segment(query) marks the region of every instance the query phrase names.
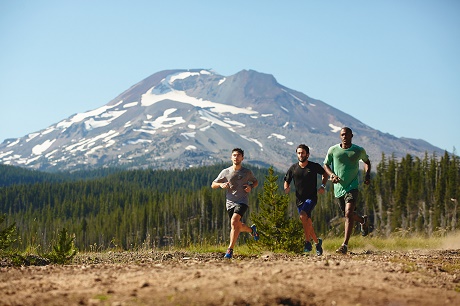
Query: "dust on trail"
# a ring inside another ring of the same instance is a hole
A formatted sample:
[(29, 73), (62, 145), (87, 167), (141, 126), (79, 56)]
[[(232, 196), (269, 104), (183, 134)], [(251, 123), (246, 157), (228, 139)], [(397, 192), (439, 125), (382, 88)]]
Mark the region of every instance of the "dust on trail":
[(236, 255), (233, 260), (224, 260), (221, 253), (153, 252), (89, 253), (77, 255), (72, 265), (56, 266), (0, 267), (0, 305), (199, 305), (378, 305), (460, 305), (460, 249), (455, 249), (441, 250), (419, 250), (403, 252), (383, 252), (369, 251), (339, 255), (326, 252), (322, 257), (273, 254), (245, 257)]
[(440, 248), (449, 250), (450, 249), (460, 249), (460, 232), (456, 232), (454, 233), (450, 233), (445, 236), (442, 241), (442, 246)]

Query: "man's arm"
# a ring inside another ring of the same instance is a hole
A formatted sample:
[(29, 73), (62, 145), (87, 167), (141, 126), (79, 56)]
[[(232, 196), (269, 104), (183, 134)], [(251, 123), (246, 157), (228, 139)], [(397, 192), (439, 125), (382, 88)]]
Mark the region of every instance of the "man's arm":
[(325, 173), (322, 174), (322, 182), (320, 188), (318, 189), (318, 193), (320, 194), (324, 194), (326, 191), (326, 186), (329, 175), (328, 175), (326, 171)]
[(283, 185), (285, 193), (286, 194), (288, 194), (290, 191), (290, 184), (286, 181), (284, 181), (284, 187)]
[(215, 189), (220, 188), (221, 188), (225, 189), (229, 187), (229, 182), (220, 183), (215, 181), (213, 181), (211, 185), (211, 188)]
[(338, 183), (340, 180), (340, 178), (334, 174), (334, 173), (330, 167), (328, 165), (324, 164), (324, 168), (328, 177), (330, 176), (331, 177), (331, 181), (334, 183)]
[(329, 178), (329, 174), (326, 172), (322, 174), (322, 185), (326, 185)]
[(365, 162), (364, 163), (365, 179), (364, 183), (367, 185), (370, 184), (370, 179), (371, 167), (371, 163), (369, 159)]

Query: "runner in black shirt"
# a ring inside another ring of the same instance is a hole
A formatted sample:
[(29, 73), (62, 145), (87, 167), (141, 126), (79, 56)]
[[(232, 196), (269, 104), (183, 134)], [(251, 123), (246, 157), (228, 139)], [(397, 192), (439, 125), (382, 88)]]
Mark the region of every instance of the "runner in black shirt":
[[(322, 244), (322, 239), (317, 237), (314, 230), (311, 217), (311, 213), (317, 202), (317, 193), (321, 194), (325, 193), (325, 185), (328, 179), (328, 176), (323, 167), (319, 164), (314, 162), (308, 161), (309, 155), (309, 147), (304, 144), (301, 144), (297, 147), (296, 152), (299, 162), (292, 165), (287, 172), (284, 179), (284, 190), (287, 195), (290, 191), (290, 184), (293, 179), (294, 181), (296, 196), (296, 202), (301, 222), (303, 226), (305, 239), (304, 252), (309, 253), (312, 249), (311, 239), (315, 244), (316, 248), (316, 252), (319, 257), (323, 253)], [(317, 190), (317, 175), (322, 175), (322, 185)]]

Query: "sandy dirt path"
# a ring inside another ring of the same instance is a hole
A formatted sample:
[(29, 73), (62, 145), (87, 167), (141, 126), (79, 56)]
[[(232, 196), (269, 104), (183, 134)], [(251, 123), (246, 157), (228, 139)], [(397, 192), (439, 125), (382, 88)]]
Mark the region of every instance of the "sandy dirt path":
[(326, 253), (322, 256), (292, 256), (276, 254), (267, 254), (251, 257), (236, 256), (233, 260), (225, 260), (220, 253), (202, 254), (179, 252), (162, 253), (154, 252), (93, 253), (78, 255), (70, 265), (56, 265), (0, 268), (0, 305), (154, 305), (366, 305), (387, 306), (460, 305), (460, 250), (421, 250), (406, 252), (365, 252), (357, 254), (339, 255)]

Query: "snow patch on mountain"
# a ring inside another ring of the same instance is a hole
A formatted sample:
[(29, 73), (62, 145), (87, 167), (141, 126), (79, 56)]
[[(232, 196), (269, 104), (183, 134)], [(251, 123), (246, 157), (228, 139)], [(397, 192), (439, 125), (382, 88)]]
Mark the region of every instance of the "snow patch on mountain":
[(134, 129), (135, 132), (146, 133), (150, 134), (152, 135), (156, 133), (156, 131), (155, 130), (139, 129)]
[(59, 151), (56, 149), (46, 154), (45, 155), (46, 158), (49, 158), (53, 156), (53, 154), (54, 154)]
[(23, 162), (26, 166), (27, 165), (37, 160), (42, 156), (40, 155), (39, 155), (35, 157), (30, 159), (24, 159)]
[(208, 125), (204, 127), (199, 129), (201, 132), (205, 132), (207, 130), (212, 126), (210, 125)]
[(16, 144), (20, 142), (20, 138), (16, 139), (18, 140), (11, 142), (13, 143), (8, 144), (7, 147), (11, 147), (16, 145)]
[(114, 144), (111, 142), (109, 142), (111, 139), (119, 135), (119, 133), (115, 131), (112, 130), (108, 132), (100, 134), (95, 137), (88, 139), (84, 138), (79, 141), (75, 144), (67, 146), (65, 149), (66, 151), (70, 151), (71, 153), (75, 153), (79, 151), (84, 151), (90, 148), (95, 145), (98, 140), (100, 140), (108, 145)]
[(152, 141), (153, 140), (141, 139), (137, 139), (135, 140), (131, 140), (126, 143), (128, 144), (132, 144), (147, 143), (151, 143)]
[(200, 110), (199, 113), (201, 115), (200, 118), (206, 121), (211, 122), (211, 124), (216, 124), (223, 127), (230, 128), (231, 126), (231, 125), (226, 123), (218, 118), (216, 114), (214, 114), (211, 112), (203, 110)]
[(185, 92), (181, 91), (173, 90), (165, 94), (155, 92), (155, 88), (153, 88), (146, 93), (142, 95), (141, 102), (142, 106), (150, 106), (156, 103), (161, 101), (168, 100), (180, 102), (192, 105), (192, 106), (204, 108), (208, 108), (214, 112), (220, 113), (243, 114), (254, 114), (258, 112), (250, 110), (229, 105), (222, 104), (189, 96)]
[(166, 128), (172, 127), (179, 124), (187, 122), (181, 117), (170, 117), (168, 116), (178, 110), (174, 108), (170, 109), (168, 109), (164, 111), (163, 115), (156, 118), (155, 120), (151, 121), (144, 121), (144, 123), (149, 124), (153, 129)]
[(50, 127), (45, 130), (46, 131), (41, 132), (41, 135), (45, 135), (50, 133), (56, 130), (55, 129), (54, 127)]
[(185, 79), (192, 76), (198, 76), (201, 74), (198, 72), (181, 72), (167, 77), (166, 79), (168, 83), (172, 85), (175, 82), (173, 81)]
[(302, 103), (302, 104), (306, 102), (305, 101), (299, 98), (293, 94), (284, 89), (281, 90), (287, 93), (296, 100)]
[(186, 139), (193, 138), (195, 137), (196, 133), (197, 132), (189, 132), (187, 133), (181, 133), (180, 135), (185, 137)]
[(39, 133), (31, 133), (30, 135), (29, 133), (27, 140), (26, 138), (26, 142), (29, 142), (30, 141), (39, 135), (41, 134)]
[(229, 124), (235, 126), (245, 127), (246, 125), (235, 120), (232, 120), (228, 118), (226, 118), (225, 117), (224, 122)]
[(11, 150), (12, 151), (2, 152), (4, 153), (0, 152), (0, 159), (2, 159), (7, 156), (15, 152)]
[(40, 155), (44, 152), (52, 145), (55, 140), (55, 139), (51, 140), (47, 140), (41, 144), (39, 145), (34, 146), (32, 149), (32, 153), (35, 155)]
[(331, 132), (335, 133), (341, 130), (341, 127), (333, 125), (334, 124), (331, 124), (327, 125), (331, 128)]
[(204, 108), (208, 108), (212, 111), (218, 113), (245, 114), (257, 114), (257, 112), (249, 109), (246, 109), (224, 104), (201, 99), (189, 96), (185, 92), (176, 90), (171, 86), (173, 82), (178, 79), (184, 79), (184, 78), (199, 74), (200, 73), (192, 73), (189, 72), (185, 73), (180, 73), (169, 76), (158, 85), (153, 87), (141, 96), (141, 106), (150, 106), (161, 101), (168, 100), (180, 102), (192, 105), (192, 106)]
[(98, 116), (93, 117), (85, 121), (84, 123), (87, 130), (91, 130), (95, 128), (98, 128), (109, 125), (112, 121), (116, 119), (122, 115), (127, 111), (125, 110), (121, 111), (113, 111), (105, 112), (101, 114)]
[(138, 105), (140, 103), (136, 101), (135, 102), (125, 103), (127, 104), (123, 105), (123, 108), (130, 108)]
[(263, 146), (262, 142), (259, 141), (259, 140), (252, 138), (242, 135), (240, 135), (242, 138), (248, 141), (256, 143), (261, 149), (262, 150), (263, 150)]
[(273, 133), (269, 136), (268, 137), (269, 139), (273, 137), (275, 137), (275, 138), (283, 140), (287, 138), (286, 137), (282, 135)]
[[(55, 126), (58, 128), (64, 129), (70, 127), (72, 124), (80, 122), (86, 119), (86, 118), (95, 117), (97, 118), (100, 115), (117, 106), (123, 102), (121, 101), (116, 104), (111, 106), (107, 105), (105, 105), (97, 109), (82, 113), (79, 113), (70, 118), (69, 120), (70, 121), (64, 120), (60, 122)], [(107, 115), (110, 116), (110, 114)]]

